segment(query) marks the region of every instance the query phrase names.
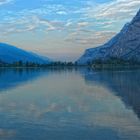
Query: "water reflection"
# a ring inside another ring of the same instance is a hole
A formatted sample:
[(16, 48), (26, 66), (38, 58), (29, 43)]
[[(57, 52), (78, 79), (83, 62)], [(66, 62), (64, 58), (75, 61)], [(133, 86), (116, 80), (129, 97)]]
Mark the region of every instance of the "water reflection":
[(48, 74), (47, 71), (48, 70), (45, 70), (37, 68), (26, 68), (28, 69), (24, 68), (1, 68), (0, 71), (0, 91), (7, 90), (12, 88), (16, 88), (16, 87), (28, 82), (29, 81), (35, 80), (37, 78), (43, 75), (44, 74)]
[[(140, 133), (139, 108), (140, 103), (138, 102), (139, 94), (140, 73), (138, 70), (124, 71), (95, 71), (83, 68), (77, 69), (70, 68), (68, 69), (63, 68), (64, 69), (7, 69), (1, 70), (0, 75), (1, 78), (0, 87), (0, 139), (5, 140), (9, 139), (12, 140), (32, 140), (36, 139), (42, 140), (46, 139), (53, 140), (61, 139), (62, 140), (90, 140), (94, 139), (97, 140), (121, 140), (125, 139), (130, 140), (140, 140)], [(8, 94), (1, 94), (6, 93)]]
[(130, 70), (108, 71), (104, 71), (96, 72), (91, 69), (87, 69), (83, 72), (85, 72), (84, 79), (85, 77), (86, 82), (90, 84), (94, 84), (96, 82), (105, 86), (112, 90), (117, 96), (121, 98), (121, 99), (125, 104), (128, 108), (132, 108), (133, 110), (137, 115), (140, 119), (140, 100), (139, 102), (140, 96), (140, 70)]
[(27, 83), (37, 79), (38, 78), (42, 77), (40, 76), (46, 76), (50, 74), (48, 73), (60, 73), (76, 71), (78, 69), (73, 68), (69, 67), (71, 68), (0, 68), (0, 91), (7, 90), (13, 88), (17, 88), (15, 87), (19, 86), (23, 84), (27, 84)]

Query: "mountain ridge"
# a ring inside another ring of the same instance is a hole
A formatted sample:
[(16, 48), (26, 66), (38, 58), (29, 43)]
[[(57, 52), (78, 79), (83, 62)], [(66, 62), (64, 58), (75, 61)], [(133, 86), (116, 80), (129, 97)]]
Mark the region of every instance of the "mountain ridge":
[(105, 61), (113, 57), (113, 58), (117, 58), (127, 60), (136, 60), (140, 62), (140, 10), (139, 10), (136, 15), (132, 20), (130, 23), (125, 24), (125, 25), (122, 29), (122, 30), (106, 43), (105, 44), (95, 48), (91, 48), (86, 50), (85, 52), (77, 61), (78, 64), (86, 64), (95, 60), (99, 60)]
[(21, 61), (25, 63), (25, 62), (29, 62), (43, 64), (48, 64), (52, 62), (52, 60), (46, 57), (38, 55), (38, 54), (31, 52), (29, 52), (25, 50), (19, 48), (12, 45), (11, 45), (4, 43), (0, 43), (0, 59), (2, 62), (9, 63), (13, 63), (19, 61)]

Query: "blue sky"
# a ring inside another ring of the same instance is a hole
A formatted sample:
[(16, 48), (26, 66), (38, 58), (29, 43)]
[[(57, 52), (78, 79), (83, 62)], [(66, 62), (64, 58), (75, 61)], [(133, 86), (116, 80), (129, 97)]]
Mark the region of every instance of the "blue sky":
[(0, 25), (0, 41), (8, 43), (30, 51), (33, 51), (50, 57), (54, 59), (61, 60), (75, 60), (83, 53), (85, 49), (98, 46), (104, 43), (117, 33), (123, 27), (125, 23), (129, 22), (139, 9), (140, 7), (140, 0), (0, 0), (0, 18), (1, 16)]

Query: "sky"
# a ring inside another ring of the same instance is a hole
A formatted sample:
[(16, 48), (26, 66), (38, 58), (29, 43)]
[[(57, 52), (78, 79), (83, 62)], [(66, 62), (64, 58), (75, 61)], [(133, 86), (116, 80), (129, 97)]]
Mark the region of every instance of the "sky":
[(134, 15), (136, 14), (140, 7), (140, 0), (0, 0), (0, 18), (1, 16), (0, 25), (0, 42), (4, 42), (18, 47), (27, 50), (32, 51), (51, 58), (55, 60), (72, 61), (76, 60), (80, 56), (81, 56), (85, 49), (90, 48), (96, 47), (103, 44), (120, 31), (123, 26), (128, 22), (130, 22)]

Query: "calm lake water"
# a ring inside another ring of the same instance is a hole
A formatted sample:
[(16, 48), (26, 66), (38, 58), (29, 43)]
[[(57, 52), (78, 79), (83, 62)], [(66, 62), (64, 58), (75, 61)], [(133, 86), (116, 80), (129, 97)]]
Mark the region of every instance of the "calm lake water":
[(89, 69), (50, 69), (46, 70), (40, 69), (1, 69), (0, 72), (0, 140), (140, 140), (140, 70), (136, 70), (96, 71)]

